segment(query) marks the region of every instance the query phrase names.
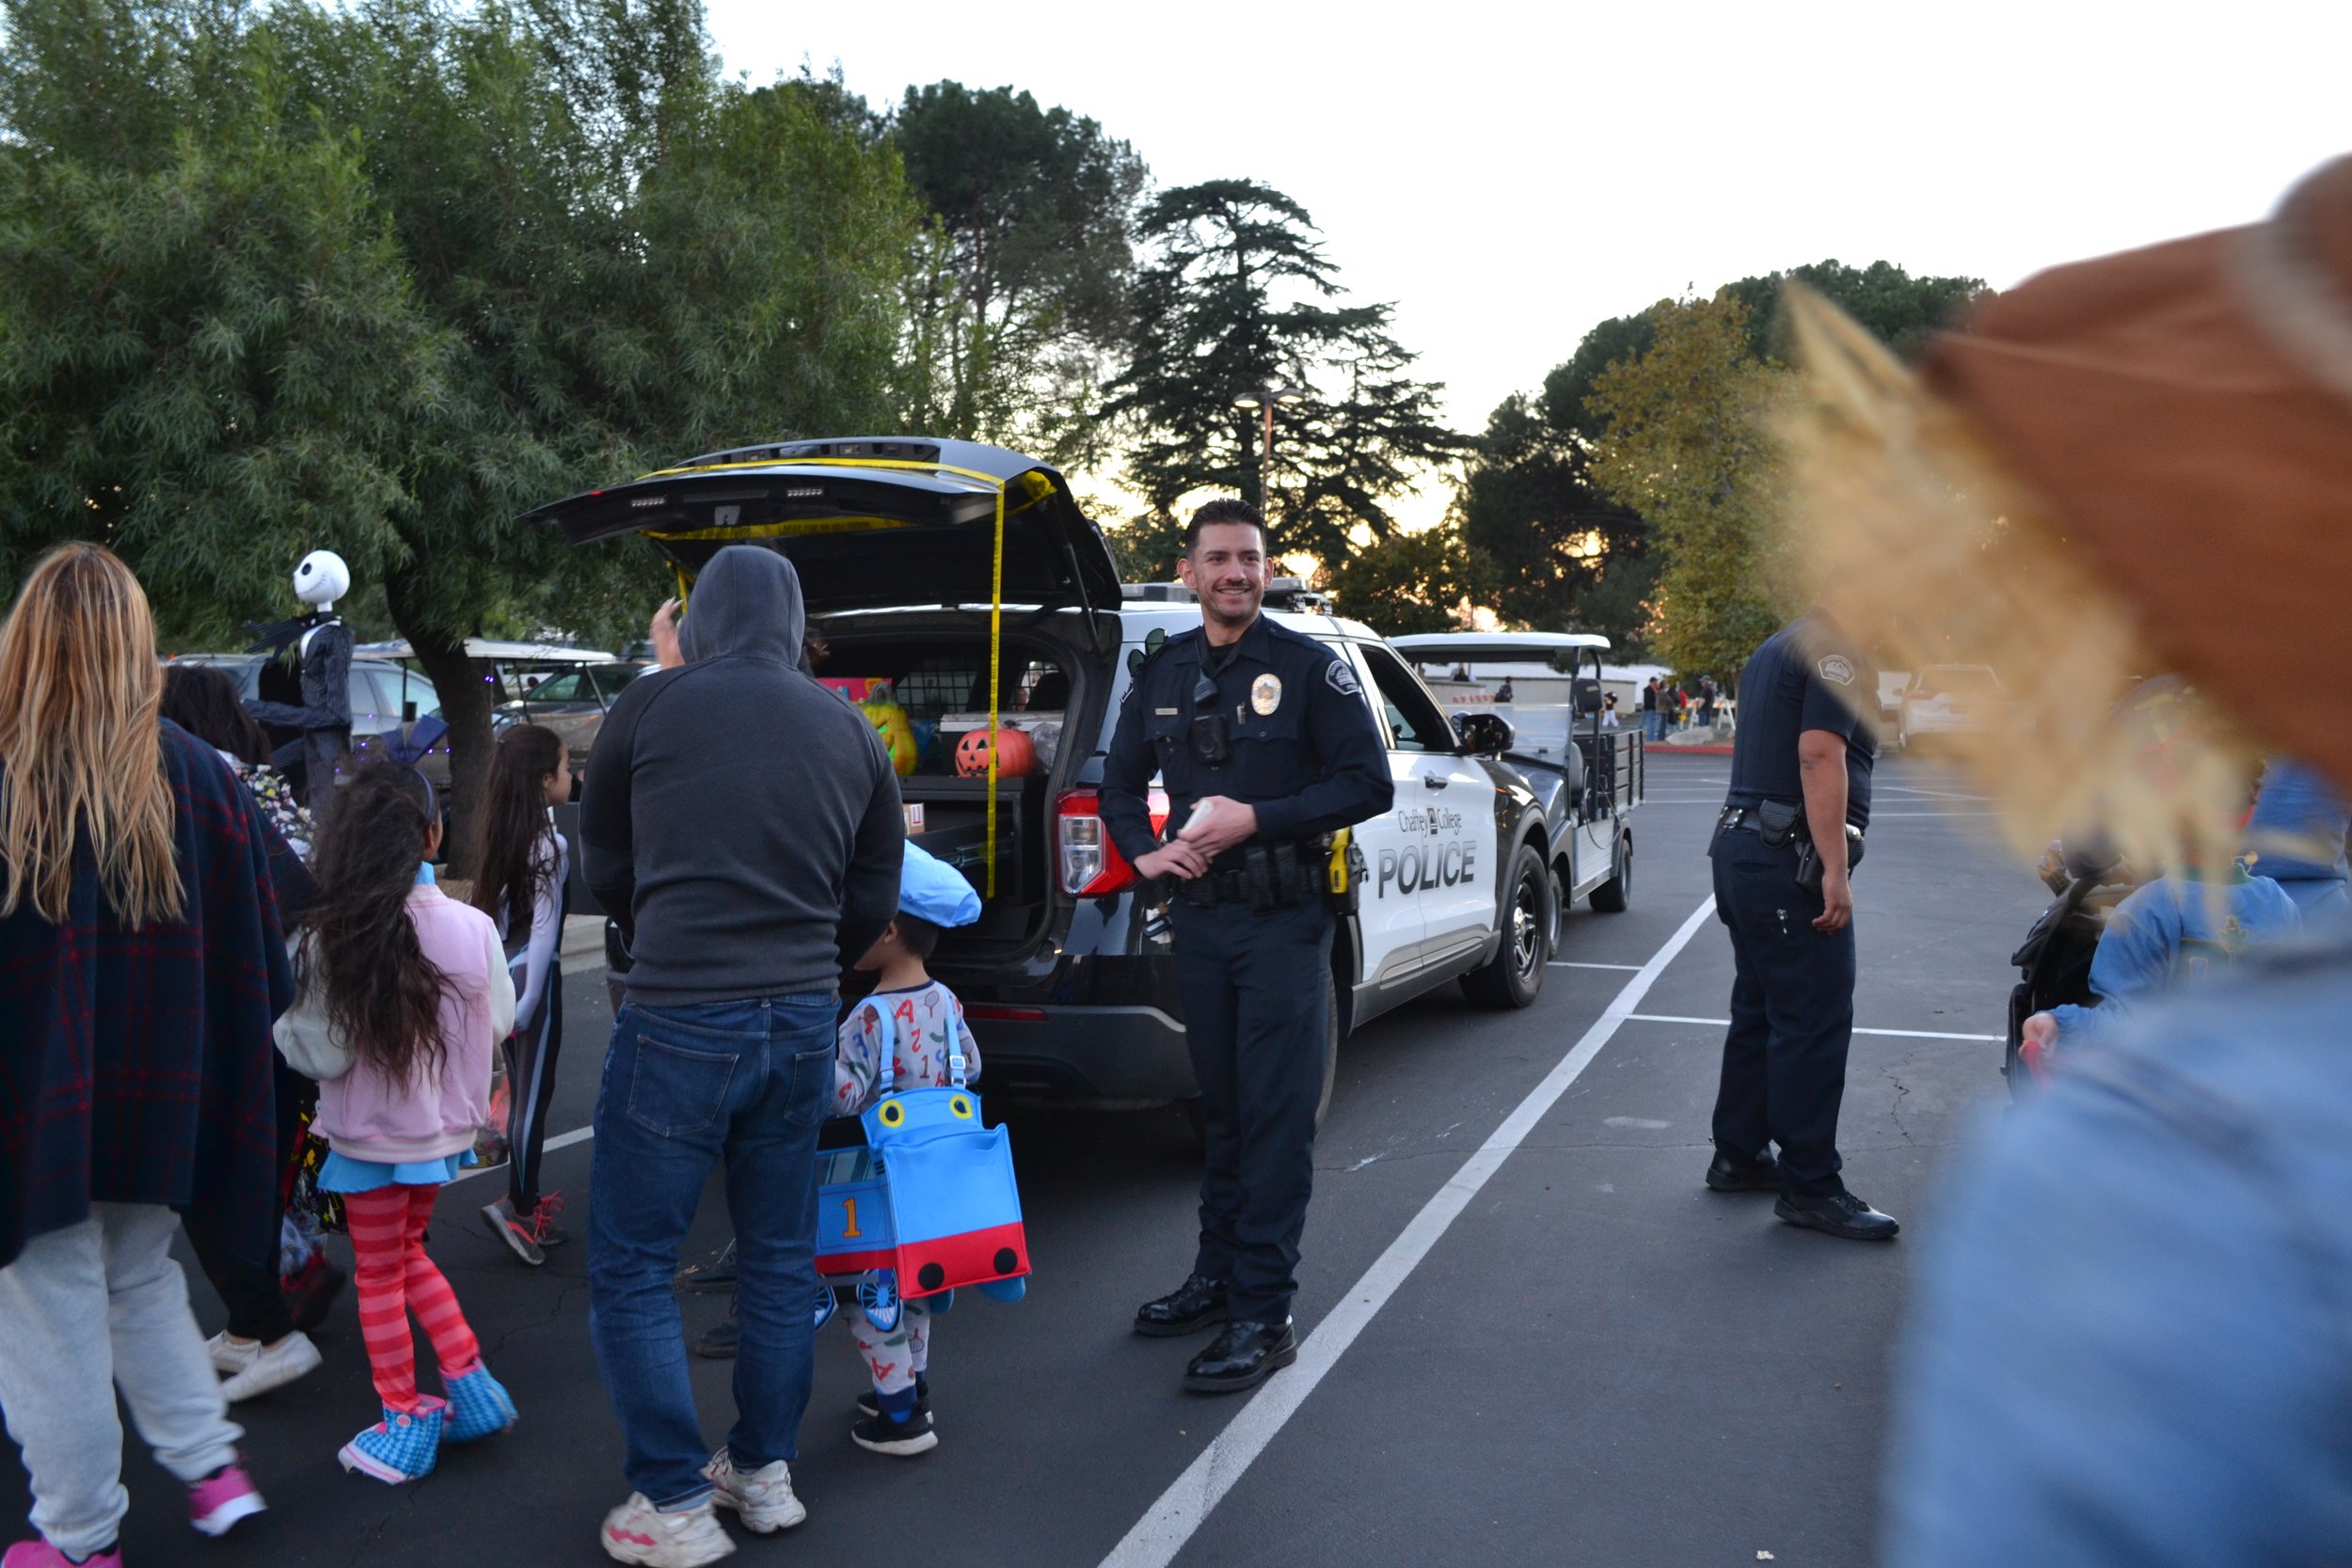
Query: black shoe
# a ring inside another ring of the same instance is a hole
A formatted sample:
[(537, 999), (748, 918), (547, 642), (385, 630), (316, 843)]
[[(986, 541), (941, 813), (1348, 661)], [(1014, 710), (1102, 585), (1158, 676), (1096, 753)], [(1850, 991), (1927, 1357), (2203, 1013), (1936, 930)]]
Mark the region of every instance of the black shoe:
[(1194, 1274), (1175, 1291), (1146, 1304), (1136, 1311), (1133, 1331), (1146, 1337), (1178, 1337), (1192, 1334), (1227, 1321), (1227, 1284)]
[(1719, 1149), (1707, 1170), (1704, 1178), (1706, 1186), (1712, 1191), (1726, 1193), (1782, 1192), (1785, 1186), (1782, 1170), (1776, 1160), (1769, 1158), (1759, 1160)]
[(927, 1417), (900, 1422), (877, 1415), (862, 1418), (853, 1424), (851, 1435), (857, 1445), (869, 1450), (896, 1457), (913, 1457), (937, 1447), (938, 1438)]
[(686, 1265), (677, 1271), (675, 1283), (681, 1289), (695, 1292), (708, 1292), (734, 1289), (738, 1282), (735, 1242), (731, 1241), (715, 1257), (705, 1262)]
[(1841, 1191), (1836, 1194), (1819, 1196), (1784, 1195), (1775, 1205), (1775, 1214), (1786, 1222), (1845, 1239), (1876, 1241), (1892, 1240), (1899, 1230), (1899, 1221), (1879, 1212), (1851, 1193)]
[(738, 1354), (739, 1338), (739, 1324), (731, 1315), (727, 1320), (710, 1329), (697, 1338), (693, 1346), (694, 1354), (705, 1358), (715, 1359), (734, 1359)]
[[(915, 1380), (916, 1400), (911, 1419), (929, 1426), (933, 1421), (928, 1395), (928, 1381), (926, 1376), (918, 1374)], [(879, 1418), (882, 1414), (878, 1397), (870, 1388), (856, 1400), (856, 1408), (862, 1416), (867, 1418)]]
[(1207, 1393), (1239, 1392), (1258, 1386), (1274, 1371), (1296, 1361), (1297, 1346), (1291, 1322), (1287, 1317), (1278, 1323), (1237, 1320), (1230, 1322), (1216, 1340), (1188, 1364), (1183, 1385), (1187, 1390)]

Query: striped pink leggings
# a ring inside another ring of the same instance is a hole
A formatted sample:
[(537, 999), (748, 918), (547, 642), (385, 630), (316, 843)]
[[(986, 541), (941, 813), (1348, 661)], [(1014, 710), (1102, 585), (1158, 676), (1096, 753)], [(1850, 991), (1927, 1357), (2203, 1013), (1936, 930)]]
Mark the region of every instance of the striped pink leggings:
[(344, 1196), (348, 1228), (355, 1254), (355, 1281), (362, 1333), (375, 1388), (384, 1406), (401, 1412), (421, 1407), (415, 1377), (414, 1342), (407, 1317), (412, 1309), (433, 1345), (444, 1380), (470, 1371), (480, 1359), (479, 1345), (449, 1284), (423, 1250), (422, 1239), (439, 1189), (436, 1185), (393, 1185)]

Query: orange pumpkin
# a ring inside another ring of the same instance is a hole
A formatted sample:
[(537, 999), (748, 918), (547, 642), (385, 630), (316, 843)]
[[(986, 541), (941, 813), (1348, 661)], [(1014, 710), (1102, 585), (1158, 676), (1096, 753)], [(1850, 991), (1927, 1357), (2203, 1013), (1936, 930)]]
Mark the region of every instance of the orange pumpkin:
[[(1000, 777), (1026, 776), (1036, 771), (1037, 763), (1035, 748), (1030, 736), (1019, 729), (1002, 728), (995, 731), (996, 770)], [(984, 777), (989, 769), (990, 730), (977, 729), (967, 732), (957, 744), (956, 760), (958, 774), (967, 777)]]

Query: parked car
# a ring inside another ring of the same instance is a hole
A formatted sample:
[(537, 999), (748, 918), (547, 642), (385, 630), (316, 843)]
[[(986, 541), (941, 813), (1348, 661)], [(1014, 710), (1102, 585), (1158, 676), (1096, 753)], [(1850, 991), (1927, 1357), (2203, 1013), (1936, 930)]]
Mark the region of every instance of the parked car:
[(613, 660), (592, 664), (548, 665), (540, 668), (514, 665), (504, 670), (506, 688), (519, 693), (495, 707), (492, 718), (494, 732), (520, 722), (549, 728), (564, 741), (576, 778), (582, 770), (607, 710), (628, 684), (650, 665)]
[[(688, 579), (729, 542), (773, 546), (795, 562), (811, 621), (829, 651), (818, 676), (912, 737), (901, 796), (924, 816), (915, 839), (983, 887), (995, 884), (977, 925), (943, 933), (931, 969), (956, 990), (985, 1049), (991, 1099), (1129, 1105), (1195, 1097), (1162, 892), (1140, 881), (1104, 832), (1098, 794), (1111, 725), (1151, 640), (1200, 625), (1190, 593), (1170, 584), (1121, 585), (1107, 543), (1054, 468), (1003, 449), (953, 441), (897, 438), (796, 442), (708, 453), (665, 472), (552, 502), (527, 519), (558, 527), (575, 546), (642, 534)], [(1452, 980), (1488, 1005), (1524, 1007), (1544, 985), (1561, 891), (1629, 884), (1629, 830), (1585, 845), (1570, 818), (1603, 792), (1530, 777), (1506, 760), (1512, 727), (1492, 713), (1469, 717), (1459, 732), (1410, 666), (1368, 626), (1337, 616), (1292, 582), (1268, 594), (1267, 613), (1331, 646), (1358, 673), (1398, 784), (1393, 810), (1351, 831), (1358, 906), (1339, 920), (1324, 1070), (1327, 1101), (1341, 1037), (1375, 1015)], [(1001, 726), (1027, 736), (994, 784), (997, 829), (993, 852), (986, 832), (990, 781), (959, 763), (964, 737), (986, 729), (993, 623), (1002, 625), (995, 660)], [(574, 909), (594, 908), (591, 891), (575, 879)], [(1003, 615), (991, 615), (991, 581), (1002, 581)]]
[[(356, 656), (350, 665), (348, 689), (352, 720), (352, 752), (358, 759), (373, 754), (389, 736), (398, 736), (405, 721), (440, 718), (440, 699), (429, 679), (395, 661)], [(241, 698), (298, 705), (302, 702), (296, 672), (272, 655), (249, 653), (191, 653), (177, 656), (167, 662), (208, 665), (225, 670), (236, 681)], [(445, 736), (433, 742), (416, 765), (437, 788), (446, 790), (450, 777), (449, 747)], [(297, 737), (294, 729), (265, 725), (272, 745), (281, 747)]]
[(1993, 669), (1982, 664), (1940, 664), (1924, 666), (1914, 672), (1902, 696), (1898, 725), (1898, 742), (1906, 752), (1928, 737), (1990, 732), (2005, 722), (2009, 709), (2008, 699)]

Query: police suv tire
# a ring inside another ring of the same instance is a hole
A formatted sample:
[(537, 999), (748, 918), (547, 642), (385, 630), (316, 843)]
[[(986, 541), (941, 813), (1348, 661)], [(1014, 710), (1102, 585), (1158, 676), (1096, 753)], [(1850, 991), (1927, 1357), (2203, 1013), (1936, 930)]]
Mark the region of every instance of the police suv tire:
[(1613, 868), (1610, 879), (1596, 887), (1590, 895), (1590, 905), (1596, 911), (1609, 913), (1624, 912), (1629, 904), (1632, 877), (1632, 847), (1629, 836), (1619, 834), (1613, 851)]
[(1501, 933), (1495, 955), (1487, 963), (1461, 977), (1464, 992), (1474, 1005), (1497, 1010), (1523, 1008), (1533, 1004), (1541, 989), (1555, 920), (1552, 879), (1540, 852), (1533, 845), (1521, 844), (1514, 853), (1501, 915)]

